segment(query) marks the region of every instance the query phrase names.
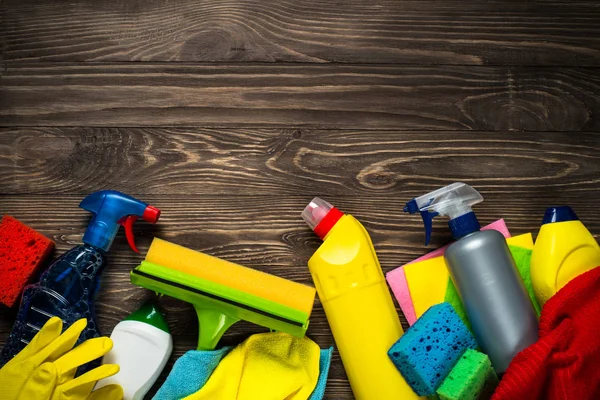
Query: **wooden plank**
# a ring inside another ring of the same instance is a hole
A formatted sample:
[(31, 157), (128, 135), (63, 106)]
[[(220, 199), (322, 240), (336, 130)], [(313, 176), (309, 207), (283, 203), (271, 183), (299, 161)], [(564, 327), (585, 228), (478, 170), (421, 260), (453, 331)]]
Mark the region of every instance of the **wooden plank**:
[[(157, 236), (256, 268), (271, 268), (266, 272), (289, 275), (299, 273), (289, 265), (303, 265), (320, 241), (307, 229), (299, 214), (314, 195), (308, 190), (304, 196), (291, 195), (235, 196), (213, 195), (200, 196), (190, 195), (135, 195), (139, 198), (163, 210), (159, 224), (151, 225), (141, 222), (137, 224), (135, 230), (138, 246), (143, 253), (153, 237)], [(391, 268), (423, 254), (427, 249), (423, 247), (424, 233), (420, 218), (404, 215), (402, 211), (405, 202), (417, 194), (414, 189), (394, 195), (386, 194), (365, 196), (355, 195), (324, 195), (321, 196), (362, 220), (373, 236), (385, 267)], [(504, 192), (502, 188), (482, 190), (485, 201), (477, 206), (477, 214), (482, 223), (489, 223), (500, 217), (505, 218), (510, 227), (518, 232), (537, 231), (546, 207), (555, 204), (571, 204), (590, 229), (600, 228), (599, 205), (592, 201), (595, 192), (580, 192), (567, 195), (557, 194), (553, 196), (535, 189), (522, 189), (521, 194)], [(56, 242), (59, 253), (79, 243), (89, 220), (89, 213), (77, 207), (83, 196), (51, 195), (0, 196), (0, 212), (12, 215), (45, 234)], [(129, 251), (121, 231), (113, 246), (123, 261), (114, 260), (112, 264), (130, 267), (138, 261), (138, 255)], [(436, 220), (433, 246), (441, 245), (450, 238), (445, 220)], [(300, 273), (293, 279), (309, 283), (310, 276)]]
[[(320, 242), (299, 217), (299, 213), (311, 197), (307, 196), (189, 196), (147, 195), (139, 197), (162, 210), (161, 218), (156, 226), (140, 222), (135, 225), (136, 242), (143, 255), (155, 236), (244, 265), (306, 284), (312, 284), (306, 263)], [(387, 195), (365, 197), (355, 196), (326, 196), (327, 200), (361, 220), (371, 235), (384, 271), (388, 271), (448, 242), (450, 238), (445, 221), (436, 221), (431, 245), (427, 249), (423, 244), (424, 236), (421, 219), (417, 216), (402, 215), (402, 206), (405, 198), (390, 199)], [(0, 196), (0, 213), (12, 215), (50, 238), (56, 242), (56, 256), (79, 244), (89, 220), (89, 214), (77, 207), (81, 196), (51, 195), (4, 196)], [(106, 309), (106, 315), (100, 315), (103, 329), (108, 332), (118, 321), (146, 298), (150, 294), (129, 284), (129, 271), (141, 261), (142, 255), (130, 251), (121, 229), (112, 247), (99, 301)], [(536, 192), (523, 190), (523, 196), (509, 195), (500, 190), (484, 193), (486, 200), (477, 207), (477, 214), (483, 225), (503, 216), (514, 235), (527, 232), (536, 232), (546, 206), (562, 202), (560, 196), (549, 198), (530, 197)], [(591, 232), (598, 237), (600, 233), (600, 206), (594, 201), (595, 195), (591, 192), (570, 198), (566, 203), (572, 205)], [(176, 301), (165, 303), (172, 317), (171, 324), (176, 335), (190, 335), (188, 323), (195, 317), (191, 309)], [(329, 335), (322, 330), (325, 319), (319, 319), (311, 327), (311, 335)], [(0, 319), (0, 333), (9, 326), (6, 320)], [(323, 312), (316, 306), (315, 313)]]
[[(306, 263), (320, 242), (300, 219), (299, 212), (311, 196), (203, 196), (145, 195), (142, 199), (161, 208), (164, 212), (157, 226), (139, 223), (135, 230), (141, 252), (145, 253), (152, 237), (156, 236), (248, 266), (307, 284), (311, 282)], [(389, 195), (353, 196), (327, 196), (328, 200), (360, 219), (371, 234), (384, 271), (388, 271), (450, 240), (444, 221), (435, 225), (433, 242), (428, 249), (423, 246), (423, 231), (418, 216), (401, 216), (402, 196), (393, 200)], [(77, 208), (80, 195), (1, 195), (0, 212), (13, 215), (57, 242), (56, 256), (79, 243), (88, 220), (85, 212)], [(109, 266), (104, 274), (97, 306), (100, 329), (107, 334), (125, 316), (154, 295), (129, 283), (129, 270), (141, 261), (142, 256), (130, 251), (121, 232), (115, 241), (109, 257)], [(562, 201), (561, 194), (538, 196), (535, 188), (522, 188), (520, 196), (496, 187), (485, 192), (486, 201), (477, 208), (481, 223), (487, 223), (500, 216), (505, 218), (513, 234), (537, 230), (545, 206)], [(168, 322), (173, 334), (175, 349), (167, 370), (171, 368), (174, 361), (186, 351), (194, 348), (197, 340), (197, 322), (192, 306), (177, 300), (163, 297), (158, 302), (168, 314)], [(597, 238), (600, 233), (600, 210), (594, 192), (583, 191), (570, 196), (568, 201)], [(327, 399), (353, 399), (339, 356), (336, 351), (328, 380)], [(334, 345), (323, 310), (317, 299), (308, 333), (322, 348)], [(228, 332), (222, 341), (222, 345), (235, 345), (251, 334), (265, 331), (248, 323), (238, 323)], [(14, 318), (14, 311), (0, 309), (0, 346), (5, 339)], [(166, 377), (166, 371), (154, 387), (155, 391)]]
[(400, 130), (467, 130), (600, 131), (600, 99), (596, 94), (600, 86), (598, 69), (476, 67), (450, 66), (416, 67), (382, 66), (292, 66), (248, 65), (244, 66), (111, 64), (55, 64), (6, 67), (0, 90), (0, 126), (162, 126), (245, 127), (310, 127), (355, 129), (364, 128), (390, 128)]
[[(157, 226), (140, 222), (135, 225), (136, 241), (141, 252), (145, 251), (155, 236), (251, 267), (309, 284), (311, 279), (305, 267), (307, 260), (319, 244), (319, 239), (306, 227), (299, 214), (314, 194), (308, 192), (303, 196), (281, 195), (246, 196), (136, 195), (141, 199), (162, 209), (162, 216)], [(385, 194), (366, 196), (322, 196), (344, 211), (352, 214), (362, 221), (372, 236), (383, 267), (387, 271), (426, 253), (422, 222), (418, 216), (403, 215), (402, 209), (405, 202), (417, 193), (412, 191), (391, 196)], [(500, 188), (494, 190), (482, 190), (485, 201), (477, 206), (477, 215), (483, 225), (503, 217), (514, 234), (537, 231), (546, 207), (558, 204), (570, 204), (593, 233), (600, 233), (600, 206), (594, 200), (595, 192), (574, 193), (569, 196), (545, 194), (535, 189), (523, 189), (521, 194), (507, 193)], [(12, 215), (48, 236), (57, 243), (57, 253), (63, 252), (80, 243), (90, 215), (77, 207), (83, 196), (49, 195), (27, 195), (23, 196), (0, 196), (0, 213)], [(121, 230), (113, 245), (113, 251), (118, 257), (111, 257), (111, 272), (127, 272), (140, 261), (139, 255), (130, 251)], [(441, 246), (451, 239), (445, 220), (436, 218), (431, 248)]]
[(600, 163), (600, 133), (487, 132), (430, 132), (358, 130), (264, 129), (132, 128), (0, 128), (0, 192), (7, 194), (85, 194), (108, 187), (135, 194), (261, 195), (307, 194), (369, 196), (373, 195), (406, 196), (406, 190), (415, 195), (458, 179), (466, 180), (484, 191), (501, 190), (515, 195), (559, 192), (562, 197), (597, 191), (600, 187), (597, 168)]
[(5, 0), (5, 20), (0, 27), (0, 37), (5, 37), (4, 60), (69, 61), (108, 61), (311, 62), (441, 64), (547, 65), (600, 66), (600, 5), (595, 1), (562, 1), (516, 2), (474, 0), (463, 3), (449, 0), (411, 1), (380, 0), (326, 1), (307, 0), (268, 2), (252, 0), (203, 1), (185, 0), (165, 1), (98, 1), (87, 0), (40, 2), (33, 0)]
[[(143, 253), (148, 247), (152, 237), (156, 236), (245, 265), (306, 283), (311, 283), (305, 263), (320, 242), (306, 227), (298, 214), (314, 194), (308, 189), (306, 195), (246, 196), (204, 195), (135, 195), (143, 200), (162, 209), (162, 216), (157, 226), (138, 222), (135, 229), (138, 246)], [(393, 195), (383, 194), (366, 196), (356, 195), (322, 195), (344, 211), (353, 214), (363, 222), (371, 234), (386, 272), (423, 254), (428, 250), (423, 245), (423, 230), (420, 218), (402, 214), (403, 203), (418, 194), (413, 188)], [(537, 188), (523, 188), (517, 193), (498, 188), (482, 188), (485, 201), (477, 206), (477, 214), (482, 223), (487, 224), (500, 217), (504, 217), (513, 233), (536, 232), (546, 207), (555, 204), (570, 204), (593, 233), (600, 234), (600, 206), (594, 201), (595, 191), (555, 193), (541, 191)], [(56, 241), (58, 255), (79, 243), (89, 220), (89, 214), (77, 207), (83, 195), (51, 195), (0, 196), (0, 213), (12, 215)], [(126, 274), (141, 258), (130, 250), (121, 231), (113, 246), (113, 251), (118, 257), (111, 257), (111, 273)], [(445, 222), (437, 220), (431, 248), (442, 245), (450, 239)], [(125, 281), (127, 276), (119, 275), (118, 279)]]
[[(213, 196), (150, 196), (138, 196), (153, 205), (160, 207), (163, 213), (157, 226), (139, 223), (135, 227), (136, 242), (143, 255), (155, 236), (250, 267), (306, 284), (312, 283), (306, 264), (320, 242), (299, 217), (299, 213), (310, 198), (294, 196), (237, 196), (233, 197)], [(387, 196), (352, 197), (346, 196), (326, 196), (327, 200), (361, 220), (371, 235), (383, 269), (387, 272), (447, 243), (451, 239), (445, 221), (435, 221), (432, 244), (427, 248), (423, 245), (424, 233), (419, 216), (402, 215), (403, 199), (391, 199)], [(0, 196), (0, 213), (12, 215), (57, 242), (56, 256), (80, 243), (89, 219), (88, 213), (77, 208), (80, 196)], [(566, 200), (555, 198), (534, 198), (525, 192), (520, 202), (499, 191), (483, 195), (487, 199), (476, 209), (482, 225), (503, 216), (514, 235), (529, 232), (537, 233), (545, 207), (555, 204), (571, 204), (593, 234), (600, 238), (600, 210), (592, 192)], [(145, 292), (129, 284), (129, 271), (141, 261), (141, 256), (130, 250), (121, 231), (114, 242), (109, 259), (110, 265), (103, 280), (104, 289), (99, 300), (107, 309), (106, 315), (101, 315), (101, 326), (106, 333), (125, 315), (143, 301)], [(195, 315), (188, 308), (172, 306), (171, 327), (177, 335), (185, 335)], [(324, 320), (311, 325), (310, 336), (329, 336), (328, 330), (323, 328)], [(0, 333), (7, 328), (10, 318), (4, 318), (4, 328), (0, 321)], [(315, 318), (323, 318), (321, 308), (315, 307)]]

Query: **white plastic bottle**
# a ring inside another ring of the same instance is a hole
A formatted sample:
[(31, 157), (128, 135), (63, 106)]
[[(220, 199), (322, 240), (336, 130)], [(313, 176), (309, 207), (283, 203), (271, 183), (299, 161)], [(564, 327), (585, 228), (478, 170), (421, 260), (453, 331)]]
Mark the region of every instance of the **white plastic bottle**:
[(110, 337), (113, 342), (113, 348), (103, 359), (103, 364), (116, 364), (120, 365), (120, 371), (115, 375), (97, 382), (96, 388), (112, 384), (119, 384), (124, 390), (124, 400), (141, 400), (150, 389), (161, 373), (167, 362), (172, 352), (172, 338), (164, 317), (154, 304), (147, 303), (118, 324), (114, 329)]

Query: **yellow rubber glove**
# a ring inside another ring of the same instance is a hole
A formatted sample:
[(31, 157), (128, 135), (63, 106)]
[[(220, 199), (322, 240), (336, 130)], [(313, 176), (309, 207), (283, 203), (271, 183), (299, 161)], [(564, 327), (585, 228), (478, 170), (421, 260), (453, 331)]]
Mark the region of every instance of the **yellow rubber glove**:
[(74, 379), (77, 368), (108, 353), (112, 348), (112, 341), (107, 337), (89, 339), (73, 349), (80, 334), (87, 325), (87, 319), (82, 319), (76, 322), (62, 334), (62, 322), (60, 318), (52, 317), (42, 328), (29, 344), (0, 370), (0, 399), (5, 400), (84, 400), (89, 399), (98, 400), (102, 399), (111, 400), (123, 399), (123, 389), (117, 385), (109, 385), (92, 393), (96, 381), (115, 374), (119, 371), (118, 365), (106, 364), (92, 370)]

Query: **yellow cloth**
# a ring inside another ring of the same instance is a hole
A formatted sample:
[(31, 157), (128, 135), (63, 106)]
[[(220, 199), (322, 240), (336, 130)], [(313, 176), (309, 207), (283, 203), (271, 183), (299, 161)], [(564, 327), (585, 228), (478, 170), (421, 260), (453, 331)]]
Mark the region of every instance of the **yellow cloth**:
[(320, 352), (318, 345), (308, 338), (297, 338), (285, 333), (268, 333), (253, 335), (230, 352), (219, 364), (202, 389), (184, 399), (189, 400), (305, 400), (309, 398), (318, 381)]
[(110, 385), (96, 391), (92, 392), (96, 381), (115, 374), (120, 370), (117, 365), (106, 364), (92, 370), (76, 378), (74, 376), (78, 367), (103, 356), (112, 349), (112, 341), (106, 337), (90, 339), (73, 349), (80, 334), (87, 324), (85, 319), (78, 320), (62, 334), (62, 321), (58, 317), (53, 317), (45, 324), (28, 345), (4, 366), (0, 371), (0, 400), (28, 400), (32, 399), (41, 400), (105, 400), (122, 399), (123, 395), (122, 387), (115, 385)]
[[(417, 319), (432, 306), (444, 302), (449, 277), (449, 273), (443, 255), (420, 262), (409, 264), (404, 266), (404, 270), (415, 312)], [(531, 233), (528, 233), (506, 239), (509, 245), (529, 249), (533, 249), (533, 241)]]
[(432, 258), (424, 261), (406, 265), (404, 268), (416, 317), (418, 318), (422, 315), (433, 305), (442, 303), (444, 300), (449, 278), (449, 273), (443, 256)]
[(526, 233), (528, 234), (524, 234), (509, 238), (507, 238), (507, 244), (518, 247), (524, 248), (529, 250), (533, 250), (534, 245), (533, 238), (531, 233)]

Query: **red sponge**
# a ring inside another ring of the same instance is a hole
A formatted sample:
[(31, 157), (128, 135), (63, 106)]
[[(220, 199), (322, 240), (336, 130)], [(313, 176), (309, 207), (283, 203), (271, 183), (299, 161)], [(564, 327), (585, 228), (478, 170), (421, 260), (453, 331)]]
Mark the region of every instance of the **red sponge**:
[(0, 303), (12, 307), (19, 298), (23, 289), (44, 264), (54, 247), (54, 242), (10, 216), (5, 215), (0, 222)]

